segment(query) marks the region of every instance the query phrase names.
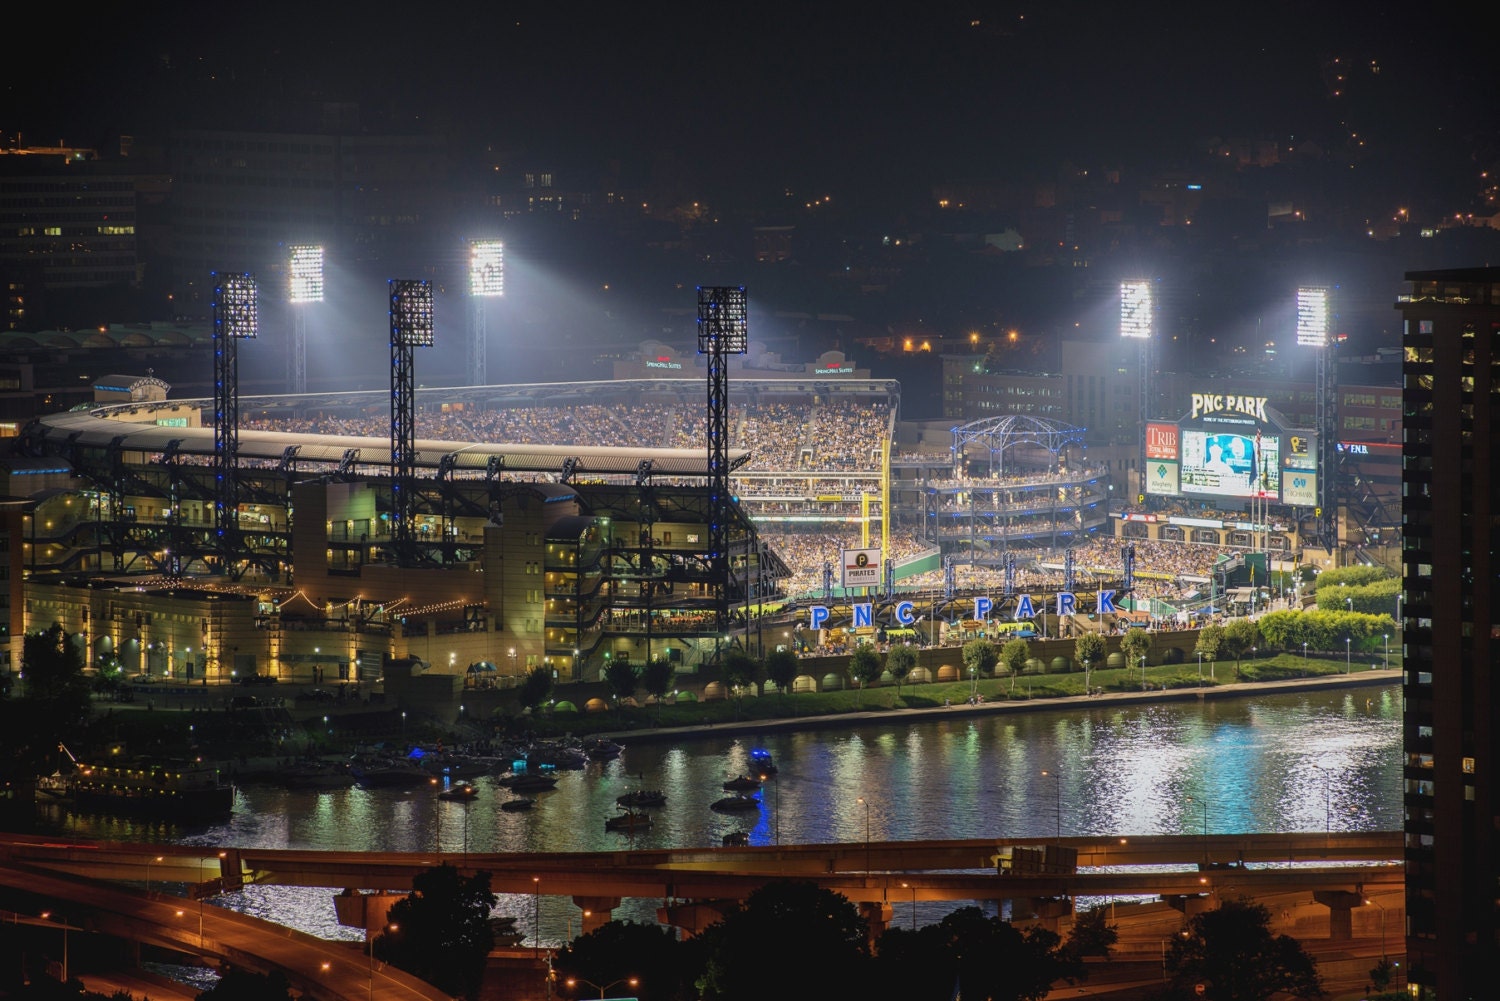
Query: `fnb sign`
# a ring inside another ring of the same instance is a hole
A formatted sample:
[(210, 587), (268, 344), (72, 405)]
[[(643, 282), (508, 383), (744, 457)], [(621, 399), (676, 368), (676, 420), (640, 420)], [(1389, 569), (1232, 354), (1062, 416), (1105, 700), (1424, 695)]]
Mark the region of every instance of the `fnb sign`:
[(1148, 423), (1146, 429), (1146, 458), (1153, 460), (1176, 460), (1178, 456), (1178, 430), (1176, 425), (1155, 423)]

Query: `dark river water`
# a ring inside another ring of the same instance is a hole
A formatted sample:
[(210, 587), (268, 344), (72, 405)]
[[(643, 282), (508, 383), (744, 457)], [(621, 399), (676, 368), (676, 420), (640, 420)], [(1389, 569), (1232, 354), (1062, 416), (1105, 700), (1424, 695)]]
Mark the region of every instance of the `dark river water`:
[[(854, 842), (875, 841), (1065, 835), (1397, 830), (1401, 824), (1400, 688), (1394, 685), (1207, 700), (887, 722), (855, 727), (746, 735), (725, 734), (631, 745), (617, 759), (559, 773), (559, 784), (526, 813), (498, 809), (510, 793), (481, 776), (479, 797), (469, 804), (437, 800), (430, 789), (352, 788), (321, 792), (242, 786), (228, 822), (197, 830), (57, 812), (49, 817), (58, 833), (102, 839), (305, 849), (510, 852), (591, 851), (623, 847), (717, 846), (727, 832), (746, 831), (752, 844)], [(361, 930), (337, 926), (329, 890), (252, 886), (219, 902), (329, 938), (360, 938)], [(577, 931), (578, 911), (568, 900), (502, 896), (498, 907), (533, 941), (535, 911), (541, 910), (541, 942), (557, 942)], [(779, 769), (753, 812), (727, 815), (710, 810), (725, 780), (749, 770), (749, 751), (770, 750)], [(618, 796), (641, 787), (666, 793), (649, 829), (630, 835), (604, 830)], [(657, 901), (625, 901), (615, 917), (651, 922)]]

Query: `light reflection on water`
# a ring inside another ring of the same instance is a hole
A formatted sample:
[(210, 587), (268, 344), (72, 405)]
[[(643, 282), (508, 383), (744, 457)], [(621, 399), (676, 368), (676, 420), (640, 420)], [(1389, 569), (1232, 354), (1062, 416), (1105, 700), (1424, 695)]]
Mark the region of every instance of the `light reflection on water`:
[[(1397, 830), (1400, 826), (1400, 689), (1390, 686), (1186, 702), (885, 722), (864, 726), (749, 736), (711, 733), (671, 743), (631, 743), (619, 759), (561, 775), (556, 791), (541, 794), (533, 811), (512, 813), (498, 809), (509, 792), (483, 776), (479, 801), (467, 804), (438, 801), (428, 789), (345, 789), (326, 793), (243, 787), (228, 823), (190, 831), (168, 825), (61, 815), (59, 829), (80, 836), (121, 840), (308, 849), (473, 852), (597, 851), (623, 847), (717, 846), (727, 832), (745, 830), (754, 844), (820, 842), (886, 841), (1062, 835)], [(223, 903), (329, 938), (359, 938), (358, 930), (337, 926), (329, 890), (253, 886)], [(755, 813), (728, 815), (709, 810), (724, 780), (747, 771), (749, 750), (758, 745), (771, 751), (779, 767)], [(543, 943), (556, 942), (577, 929), (576, 908), (562, 899), (502, 896), (499, 908), (534, 942), (533, 914), (540, 908)], [(661, 789), (668, 797), (649, 830), (630, 836), (603, 830), (618, 795), (639, 787)], [(657, 900), (626, 900), (615, 917), (654, 922)], [(922, 922), (947, 912), (919, 910)]]

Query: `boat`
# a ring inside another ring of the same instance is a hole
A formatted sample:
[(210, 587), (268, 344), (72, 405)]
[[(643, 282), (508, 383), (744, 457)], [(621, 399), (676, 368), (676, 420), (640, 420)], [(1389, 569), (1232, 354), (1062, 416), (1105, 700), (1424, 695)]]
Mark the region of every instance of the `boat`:
[(479, 791), (477, 787), (466, 781), (455, 782), (455, 783), (439, 792), (437, 798), (444, 801), (473, 802), (477, 797)]
[(770, 752), (762, 748), (754, 748), (750, 753), (750, 773), (765, 776), (771, 776), (776, 774), (778, 769)]
[(583, 739), (583, 750), (587, 758), (592, 761), (604, 761), (616, 759), (620, 756), (624, 749), (622, 745), (606, 737), (596, 736)]
[(747, 775), (742, 775), (724, 782), (721, 787), (727, 791), (742, 792), (759, 790), (762, 784), (760, 780), (751, 777)]
[(500, 809), (507, 812), (520, 812), (529, 810), (536, 804), (536, 800), (532, 798), (518, 796), (501, 802)]
[(605, 824), (605, 831), (619, 831), (633, 834), (637, 831), (649, 829), (652, 823), (651, 816), (647, 813), (627, 809), (621, 813), (606, 819)]
[(137, 760), (104, 766), (80, 761), (63, 745), (59, 745), (72, 766), (37, 778), (35, 796), (41, 801), (68, 803), (81, 810), (186, 820), (218, 820), (232, 813), (234, 790), (218, 768), (192, 760)]
[(498, 779), (496, 783), (517, 793), (550, 791), (556, 787), (558, 780), (556, 776), (550, 775), (526, 773), (515, 773)]
[(346, 763), (326, 761), (300, 761), (277, 770), (275, 780), (285, 788), (303, 790), (310, 789), (317, 790), (345, 788), (355, 784), (356, 780)]
[(758, 809), (761, 802), (759, 798), (754, 796), (740, 794), (722, 798), (711, 804), (711, 809), (721, 812), (741, 812)]
[(367, 788), (401, 786), (416, 786), (433, 782), (433, 776), (420, 766), (406, 759), (374, 757), (357, 757), (350, 761), (349, 769), (357, 784)]
[(747, 847), (749, 844), (749, 837), (748, 832), (742, 831), (737, 831), (724, 834), (721, 840), (722, 847)]
[(628, 808), (655, 807), (666, 806), (666, 794), (659, 790), (646, 790), (642, 789), (632, 791), (616, 797), (617, 805)]

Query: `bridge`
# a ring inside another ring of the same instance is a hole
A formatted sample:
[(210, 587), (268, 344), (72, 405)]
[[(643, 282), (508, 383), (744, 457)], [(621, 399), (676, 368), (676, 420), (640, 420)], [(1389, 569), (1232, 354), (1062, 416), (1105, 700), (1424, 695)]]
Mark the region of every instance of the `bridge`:
[[(65, 874), (94, 881), (185, 884), (192, 899), (251, 884), (337, 888), (335, 903), (342, 923), (379, 930), (391, 903), (410, 891), (414, 877), (445, 863), (469, 875), (484, 871), (496, 893), (568, 897), (582, 912), (579, 926), (585, 933), (606, 923), (625, 897), (660, 900), (659, 919), (690, 934), (717, 919), (724, 908), (769, 883), (787, 879), (807, 879), (856, 903), (878, 936), (890, 919), (892, 904), (923, 901), (1010, 902), (1012, 915), (1068, 913), (1075, 897), (1156, 896), (1179, 903), (1185, 914), (1195, 913), (1224, 895), (1259, 897), (1291, 892), (1311, 893), (1332, 912), (1335, 936), (1371, 892), (1404, 886), (1400, 832), (992, 839), (641, 850), (576, 853), (472, 853), (346, 852), (127, 844), (0, 837), (0, 883), (12, 870)], [(1076, 867), (1040, 872), (998, 872), (995, 858), (1016, 849), (1059, 846), (1076, 855)]]

